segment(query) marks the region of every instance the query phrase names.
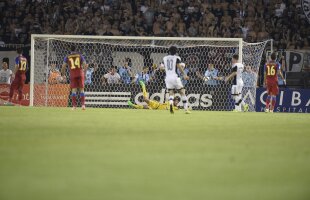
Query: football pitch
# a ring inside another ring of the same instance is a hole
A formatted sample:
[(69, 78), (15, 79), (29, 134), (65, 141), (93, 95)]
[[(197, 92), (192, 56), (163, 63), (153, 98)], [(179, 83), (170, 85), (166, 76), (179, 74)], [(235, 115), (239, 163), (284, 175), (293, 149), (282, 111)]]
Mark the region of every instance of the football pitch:
[(173, 116), (166, 111), (111, 109), (92, 109), (72, 111), (68, 108), (0, 107), (0, 200), (137, 200), (200, 200), (204, 199), (215, 200), (310, 200), (310, 114), (305, 114), (208, 112), (194, 111), (189, 116), (178, 110)]

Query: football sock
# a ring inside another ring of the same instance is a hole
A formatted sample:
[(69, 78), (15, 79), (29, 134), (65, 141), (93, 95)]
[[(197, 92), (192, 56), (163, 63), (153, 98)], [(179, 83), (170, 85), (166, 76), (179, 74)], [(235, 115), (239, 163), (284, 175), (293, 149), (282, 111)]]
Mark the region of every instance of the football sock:
[(237, 111), (241, 111), (241, 101), (242, 101), (239, 96), (240, 95), (236, 96), (233, 97), (235, 101), (235, 110)]
[(266, 101), (266, 109), (269, 109), (270, 101), (271, 97), (272, 96), (268, 95)]
[(81, 104), (82, 106), (85, 105), (85, 93), (81, 92), (80, 95)]
[(239, 103), (239, 105), (237, 104), (235, 104), (235, 110), (237, 111), (241, 111), (241, 107)]
[(75, 107), (76, 107), (77, 104), (76, 99), (76, 93), (72, 93), (71, 95), (72, 99), (72, 106)]
[(237, 103), (241, 104), (240, 105), (240, 110), (242, 106), (243, 107), (245, 104), (244, 100), (243, 99), (241, 94), (240, 93), (237, 97)]
[(272, 98), (271, 108), (269, 109), (273, 110), (274, 110), (274, 109), (276, 102), (276, 96), (272, 96), (271, 98)]
[(187, 97), (185, 96), (180, 97), (182, 98), (183, 106), (185, 110), (188, 110), (188, 106)]
[(175, 97), (171, 96), (169, 98), (169, 104), (172, 105), (173, 105), (173, 102), (174, 98)]

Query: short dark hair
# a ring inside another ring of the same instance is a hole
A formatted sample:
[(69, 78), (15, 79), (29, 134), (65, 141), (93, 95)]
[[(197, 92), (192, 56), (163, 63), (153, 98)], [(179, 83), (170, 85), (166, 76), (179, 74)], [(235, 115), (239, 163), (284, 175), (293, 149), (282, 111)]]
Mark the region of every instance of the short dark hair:
[(277, 57), (275, 52), (274, 51), (271, 55), (271, 58), (273, 61), (276, 60), (276, 56)]
[(234, 54), (233, 57), (233, 59), (238, 60), (239, 60), (239, 55), (238, 54)]
[(6, 57), (4, 58), (3, 58), (2, 62), (6, 62), (9, 66), (9, 59), (10, 58)]
[(169, 49), (169, 54), (171, 55), (175, 55), (177, 52), (177, 47), (175, 46), (171, 46)]
[(70, 48), (70, 49), (72, 52), (76, 50), (76, 49), (75, 45), (71, 45)]
[(22, 48), (19, 48), (16, 50), (18, 54), (22, 54), (23, 52)]

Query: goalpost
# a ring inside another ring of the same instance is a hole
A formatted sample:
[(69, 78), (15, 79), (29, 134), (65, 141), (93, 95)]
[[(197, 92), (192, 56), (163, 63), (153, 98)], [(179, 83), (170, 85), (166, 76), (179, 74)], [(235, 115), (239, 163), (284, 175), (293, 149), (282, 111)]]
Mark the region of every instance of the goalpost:
[[(235, 106), (230, 94), (231, 83), (226, 83), (215, 78), (226, 76), (231, 72), (231, 61), (232, 55), (238, 53), (240, 60), (245, 66), (243, 77), (245, 84), (243, 91), (243, 98), (250, 106), (250, 111), (255, 111), (256, 86), (261, 59), (265, 48), (268, 41), (257, 43), (246, 43), (240, 38), (202, 38), (168, 37), (134, 37), (112, 36), (88, 36), (66, 35), (46, 35), (32, 34), (31, 40), (30, 106), (54, 106), (65, 107), (71, 105), (69, 82), (60, 78), (51, 81), (51, 71), (59, 72), (64, 58), (69, 52), (69, 46), (74, 44), (78, 50), (85, 58), (90, 70), (88, 74), (91, 78), (91, 82), (85, 85), (86, 107), (98, 107), (129, 108), (127, 101), (130, 100), (137, 104), (143, 104), (141, 89), (136, 78), (141, 73), (143, 68), (147, 68), (150, 79), (146, 84), (149, 94), (149, 98), (162, 102), (167, 101), (164, 79), (164, 73), (160, 68), (163, 57), (167, 54), (168, 48), (172, 45), (178, 46), (178, 53), (184, 63), (190, 80), (182, 80), (187, 92), (190, 107), (195, 110), (230, 110)], [(110, 84), (103, 82), (103, 75), (109, 72), (111, 66), (116, 67), (117, 71), (127, 63), (131, 71), (129, 82), (121, 79), (120, 83)], [(213, 63), (212, 75), (207, 82), (203, 78), (209, 65)]]

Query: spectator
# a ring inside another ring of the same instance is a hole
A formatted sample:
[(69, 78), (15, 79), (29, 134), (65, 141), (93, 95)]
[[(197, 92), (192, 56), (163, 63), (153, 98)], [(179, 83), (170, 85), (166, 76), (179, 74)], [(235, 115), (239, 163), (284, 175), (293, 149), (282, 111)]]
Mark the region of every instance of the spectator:
[[(235, 1), (229, 0), (213, 1), (215, 0), (203, 1), (194, 0), (188, 1), (170, 0), (160, 1), (135, 1), (127, 2), (118, 0), (112, 1), (67, 1), (63, 1), (59, 5), (55, 5), (54, 1), (27, 1), (23, 0), (15, 1), (11, 1), (5, 0), (0, 7), (0, 15), (2, 20), (0, 23), (0, 32), (2, 44), (17, 43), (30, 44), (30, 35), (34, 33), (61, 34), (104, 35), (127, 35), (156, 36), (229, 37), (242, 37), (248, 42), (255, 42), (271, 38), (273, 38), (276, 48), (285, 46), (297, 49), (306, 47), (309, 48), (309, 35), (310, 27), (305, 17), (301, 12), (300, 2), (296, 0), (288, 1), (271, 0), (265, 1)], [(285, 30), (284, 35), (277, 30)]]
[(53, 62), (50, 67), (48, 79), (48, 83), (51, 84), (59, 84), (66, 83), (66, 79), (62, 76), (61, 75), (60, 71), (57, 69), (56, 64), (57, 63)]
[(197, 23), (191, 22), (190, 26), (188, 30), (188, 35), (191, 37), (195, 37), (199, 34), (198, 33)]
[(155, 83), (164, 83), (165, 77), (166, 76), (164, 67), (163, 63), (159, 63), (161, 64), (158, 66), (155, 64), (153, 64), (152, 81), (153, 79)]
[(149, 73), (148, 74), (149, 70), (149, 67), (145, 66), (145, 68), (144, 66), (142, 72), (136, 74), (135, 79), (135, 80), (138, 85), (140, 81), (142, 81), (146, 84), (147, 83), (151, 80), (151, 77)]
[(256, 87), (257, 83), (257, 73), (252, 70), (251, 66), (246, 66), (244, 72), (242, 74), (242, 78), (244, 82), (244, 87)]
[[(285, 57), (283, 56), (281, 56), (281, 65), (280, 62), (278, 64), (281, 66), (280, 69), (285, 79), (286, 75), (285, 68)], [(285, 83), (281, 76), (278, 74), (278, 86), (280, 87), (284, 87), (285, 85)]]
[(119, 68), (119, 74), (121, 77), (121, 79), (124, 84), (128, 84), (132, 83), (132, 80), (134, 76), (131, 70), (131, 69), (130, 65), (129, 67), (130, 59), (126, 58), (124, 62), (124, 65)]
[(113, 65), (110, 69), (109, 73), (106, 74), (102, 76), (101, 81), (102, 81), (102, 85), (105, 85), (106, 83), (110, 85), (111, 84), (119, 84), (121, 79), (120, 75), (116, 72), (116, 67), (114, 66)]
[(92, 85), (93, 83), (93, 79), (92, 81), (93, 75), (97, 70), (98, 68), (98, 64), (96, 63), (91, 62), (93, 63), (89, 64), (85, 72), (85, 85)]
[(13, 78), (13, 74), (11, 70), (9, 68), (9, 58), (3, 58), (2, 63), (2, 67), (3, 67), (1, 71), (0, 69), (0, 84), (11, 84)]
[[(186, 86), (188, 82), (188, 80), (185, 80), (181, 74), (181, 73), (178, 68), (177, 71), (178, 75), (182, 78), (181, 79), (183, 86)], [(187, 64), (184, 64), (183, 71), (184, 71), (184, 75), (188, 76), (189, 71), (190, 71)]]
[(197, 70), (197, 76), (202, 79), (208, 82), (205, 83), (209, 86), (217, 86), (219, 84), (219, 80), (221, 80), (220, 76), (219, 78), (218, 75), (218, 69), (217, 69), (213, 66), (215, 65), (211, 63), (207, 65), (209, 66), (208, 67), (206, 71), (205, 72), (204, 76), (202, 76)]

